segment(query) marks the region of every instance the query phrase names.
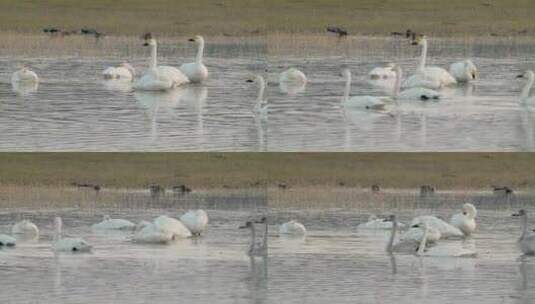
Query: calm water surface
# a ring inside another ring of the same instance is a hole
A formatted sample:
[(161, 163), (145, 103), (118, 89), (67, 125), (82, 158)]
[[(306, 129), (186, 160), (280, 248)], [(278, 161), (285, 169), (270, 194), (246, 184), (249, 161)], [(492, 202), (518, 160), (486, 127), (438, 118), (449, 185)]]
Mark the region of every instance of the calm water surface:
[[(531, 47), (517, 49), (500, 45), (482, 46), (451, 45), (447, 48), (430, 46), (427, 64), (448, 67), (450, 63), (465, 58), (470, 58), (479, 66), (481, 79), (470, 85), (443, 89), (444, 99), (435, 103), (412, 103), (389, 107), (396, 116), (344, 110), (339, 106), (345, 84), (339, 72), (344, 67), (352, 68), (353, 76), (351, 95), (388, 95), (393, 82), (371, 83), (365, 76), (372, 67), (394, 61), (403, 67), (405, 75), (413, 74), (420, 50), (403, 45), (390, 50), (380, 50), (380, 56), (367, 54), (323, 57), (269, 56), (257, 50), (243, 52), (229, 46), (227, 51), (209, 52), (205, 61), (211, 72), (211, 79), (202, 86), (186, 86), (168, 93), (151, 93), (133, 92), (130, 83), (104, 81), (99, 78), (103, 67), (120, 63), (124, 58), (53, 57), (25, 58), (4, 55), (0, 61), (0, 150), (153, 151), (308, 151), (478, 151), (483, 150), (534, 151), (535, 110), (518, 105), (518, 97), (522, 83), (514, 77), (525, 69), (535, 69)], [(269, 81), (266, 96), (270, 103), (268, 122), (254, 120), (251, 113), (257, 93), (256, 85), (245, 83), (251, 72), (264, 74)], [(29, 63), (43, 80), (37, 88), (13, 88), (9, 82), (11, 73), (23, 62)], [(309, 81), (305, 88), (278, 87), (278, 73), (291, 66), (299, 67), (308, 75)], [(164, 49), (160, 63), (173, 65), (192, 60), (191, 57), (174, 58), (172, 51)], [(147, 58), (140, 55), (129, 59), (140, 72), (145, 68)]]
[[(162, 213), (178, 216), (183, 212), (183, 206), (173, 209), (150, 208), (138, 209), (43, 210), (23, 213), (41, 226), (42, 236), (38, 241), (20, 242), (15, 249), (0, 249), (0, 302), (5, 303), (199, 303), (365, 303), (531, 303), (535, 298), (535, 258), (522, 258), (514, 243), (519, 235), (519, 222), (511, 218), (512, 210), (491, 204), (479, 205), (478, 217), (479, 229), (473, 238), (464, 241), (465, 245), (475, 247), (478, 253), (477, 258), (422, 257), (398, 254), (392, 258), (383, 253), (388, 233), (380, 231), (358, 231), (355, 226), (365, 221), (370, 213), (390, 214), (393, 209), (309, 209), (305, 210), (269, 209), (244, 205), (232, 208), (207, 209), (211, 220), (209, 230), (202, 238), (182, 240), (170, 245), (152, 246), (131, 243), (129, 233), (104, 234), (92, 232), (88, 225), (99, 221), (103, 213), (133, 220), (150, 219)], [(250, 260), (245, 253), (249, 237), (248, 231), (237, 229), (247, 218), (270, 213), (269, 258)], [(69, 235), (82, 236), (95, 246), (91, 254), (61, 254), (55, 257), (50, 248), (52, 217), (57, 214), (64, 216), (64, 232)], [(398, 208), (394, 211), (406, 222), (415, 215), (434, 214), (449, 217), (460, 203), (448, 206), (432, 204), (416, 209)], [(290, 239), (277, 237), (277, 225), (293, 217), (306, 225), (309, 231), (306, 239)], [(4, 210), (0, 215), (0, 232), (8, 232), (11, 224), (21, 212), (16, 210)], [(461, 241), (440, 241), (441, 246), (461, 246)], [(534, 215), (535, 206), (531, 203), (525, 206)]]

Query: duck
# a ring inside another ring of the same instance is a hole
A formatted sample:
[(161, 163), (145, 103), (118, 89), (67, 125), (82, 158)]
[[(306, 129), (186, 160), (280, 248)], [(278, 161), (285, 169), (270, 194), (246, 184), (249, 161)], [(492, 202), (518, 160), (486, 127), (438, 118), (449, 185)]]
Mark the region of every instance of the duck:
[(475, 206), (471, 203), (467, 203), (463, 205), (460, 213), (453, 215), (450, 221), (450, 224), (459, 229), (463, 232), (465, 236), (471, 235), (476, 229), (476, 224), (475, 219), (477, 215), (477, 211)]
[(62, 221), (61, 217), (56, 217), (54, 220), (54, 224), (55, 230), (52, 247), (53, 247), (54, 251), (71, 252), (89, 252), (92, 250), (92, 246), (85, 241), (84, 239), (80, 238), (71, 238), (73, 237), (65, 238), (62, 237)]
[(207, 67), (203, 63), (203, 54), (205, 42), (202, 36), (197, 35), (193, 38), (191, 38), (187, 41), (196, 43), (198, 47), (197, 52), (196, 58), (195, 62), (183, 64), (178, 69), (188, 78), (190, 82), (195, 83), (199, 83), (203, 82), (208, 79), (209, 74)]
[(103, 219), (101, 222), (91, 225), (92, 229), (99, 230), (133, 230), (136, 228), (136, 224), (135, 224), (130, 221), (123, 219), (113, 219), (108, 215), (104, 215)]
[(206, 211), (200, 209), (195, 210), (190, 210), (186, 213), (180, 217), (180, 221), (188, 228), (193, 236), (199, 236), (206, 230), (207, 226), (209, 220)]

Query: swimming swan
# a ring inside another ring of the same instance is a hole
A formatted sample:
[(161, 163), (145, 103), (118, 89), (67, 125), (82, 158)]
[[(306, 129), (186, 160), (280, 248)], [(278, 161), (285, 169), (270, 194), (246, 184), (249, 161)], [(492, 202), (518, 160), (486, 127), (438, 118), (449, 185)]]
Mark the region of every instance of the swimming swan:
[(174, 87), (174, 84), (170, 77), (168, 77), (165, 73), (161, 73), (157, 65), (157, 43), (155, 39), (150, 39), (142, 45), (146, 46), (150, 46), (151, 54), (149, 68), (134, 84), (134, 89), (144, 91), (161, 91), (168, 90)]
[(438, 230), (441, 234), (441, 238), (463, 237), (464, 233), (459, 229), (444, 221), (434, 216), (425, 215), (427, 216), (421, 216), (414, 218), (411, 222), (411, 226), (417, 225), (426, 222), (429, 227), (430, 231), (434, 229)]
[(16, 244), (16, 239), (8, 235), (2, 234), (0, 234), (0, 248), (4, 246), (9, 247), (14, 247)]
[(125, 62), (120, 65), (121, 66), (115, 67), (109, 67), (105, 69), (102, 73), (104, 79), (113, 79), (128, 80), (132, 80), (135, 76), (135, 69), (129, 64)]
[(305, 83), (307, 82), (307, 78), (303, 72), (295, 68), (289, 68), (289, 69), (281, 73), (279, 79), (279, 83), (287, 82), (292, 83)]
[(535, 74), (532, 70), (527, 70), (522, 74), (517, 76), (517, 78), (522, 78), (527, 79), (527, 81), (521, 92), (520, 99), (521, 104), (535, 106), (535, 96), (529, 96), (531, 88), (532, 87), (535, 80)]
[[(420, 241), (421, 240), (417, 240), (409, 238), (401, 240), (394, 244), (394, 242), (398, 227), (398, 223), (396, 215), (390, 215), (387, 220), (393, 223), (391, 229), (391, 233), (385, 249), (387, 253), (391, 254), (395, 252), (400, 253), (409, 253), (414, 254), (417, 252)], [(422, 235), (423, 237), (423, 232)]]
[(135, 224), (130, 221), (123, 219), (112, 219), (109, 215), (105, 215), (102, 221), (98, 223), (91, 225), (92, 229), (99, 230), (132, 230), (136, 229), (136, 224)]
[(260, 75), (256, 75), (254, 79), (247, 79), (247, 81), (245, 82), (252, 83), (257, 83), (258, 87), (258, 94), (253, 111), (254, 116), (260, 118), (264, 120), (267, 120), (268, 114), (268, 102), (264, 97), (265, 86), (265, 82), (264, 78)]
[(187, 227), (194, 236), (200, 236), (202, 232), (206, 230), (209, 219), (207, 213), (201, 209), (196, 210), (190, 210), (186, 213), (180, 217), (180, 221)]
[(513, 214), (513, 216), (521, 218), (522, 224), (522, 232), (520, 237), (518, 240), (518, 244), (523, 253), (527, 255), (535, 255), (535, 233), (529, 231), (528, 226), (528, 214), (524, 209), (520, 209), (518, 213)]
[(392, 63), (390, 63), (386, 65), (388, 66), (382, 67), (376, 67), (371, 70), (368, 74), (371, 80), (372, 79), (384, 79), (393, 78), (397, 77), (393, 69), (395, 65)]
[(455, 79), (449, 72), (442, 68), (434, 66), (426, 67), (427, 47), (427, 38), (424, 36), (418, 36), (412, 43), (412, 45), (422, 45), (422, 51), (419, 64), (417, 68), (416, 74), (408, 78), (403, 84), (402, 88), (423, 87), (431, 89), (439, 89), (439, 88), (457, 83)]
[(179, 68), (190, 81), (194, 83), (199, 83), (205, 81), (209, 75), (208, 70), (202, 61), (203, 59), (203, 54), (205, 42), (202, 36), (195, 36), (195, 37), (188, 40), (188, 41), (197, 43), (198, 47), (196, 58), (195, 62), (183, 64)]
[(25, 235), (38, 236), (39, 234), (39, 230), (37, 226), (35, 224), (28, 220), (22, 220), (14, 225), (12, 228), (12, 234), (17, 235)]
[(191, 231), (180, 221), (176, 219), (163, 215), (155, 219), (154, 223), (157, 228), (163, 231), (167, 231), (173, 234), (173, 239), (188, 238), (192, 236)]
[[(387, 218), (379, 218), (375, 215), (370, 215), (367, 222), (366, 223), (362, 223), (357, 226), (358, 229), (392, 229), (392, 227), (393, 223)], [(397, 224), (399, 228), (401, 228), (405, 227), (405, 224), (398, 222)]]
[[(255, 221), (257, 222), (250, 221), (246, 221), (245, 225), (238, 227), (241, 229), (251, 229), (251, 239), (249, 247), (247, 254), (250, 256), (268, 256), (268, 246), (267, 242), (268, 228), (267, 221), (264, 217), (261, 221)], [(265, 229), (262, 243), (256, 243), (256, 230), (254, 224), (257, 223), (265, 223)]]
[(438, 246), (428, 248), (427, 244), (429, 240), (428, 236), (430, 229), (428, 226), (427, 222), (424, 222), (418, 226), (420, 226), (424, 232), (423, 236), (418, 247), (417, 254), (418, 256), (441, 257), (473, 257), (477, 256), (477, 252), (472, 248), (466, 248), (463, 246), (460, 247), (456, 246), (444, 246), (439, 244)]
[(52, 246), (55, 251), (82, 252), (87, 252), (91, 251), (92, 246), (87, 243), (86, 241), (81, 238), (62, 238), (62, 221), (61, 217), (56, 217), (54, 221), (55, 232), (54, 235), (53, 242)]
[(32, 71), (25, 65), (23, 65), (23, 67), (19, 70), (13, 73), (11, 78), (11, 82), (14, 83), (22, 82), (27, 83), (35, 83), (39, 82), (39, 78), (36, 73)]
[(402, 91), (400, 86), (402, 77), (402, 70), (400, 66), (396, 65), (394, 68), (396, 75), (396, 80), (394, 88), (394, 98), (397, 100), (407, 101), (414, 100), (426, 101), (431, 100), (435, 101), (441, 99), (441, 94), (434, 90), (426, 88), (420, 87), (415, 87), (406, 89)]
[(294, 220), (281, 224), (279, 228), (279, 234), (286, 235), (298, 236), (302, 236), (306, 235), (307, 231), (304, 225)]
[(428, 233), (426, 234), (421, 224), (415, 224), (410, 226), (410, 227), (406, 232), (401, 235), (400, 240), (403, 241), (409, 241), (420, 242), (424, 236), (429, 243), (434, 243), (441, 239), (442, 236), (439, 230), (432, 227), (428, 227)]
[(369, 110), (382, 111), (385, 107), (385, 103), (393, 100), (388, 97), (366, 96), (355, 96), (350, 98), (349, 96), (351, 88), (351, 73), (349, 69), (342, 70), (342, 75), (346, 81), (344, 93), (342, 101), (343, 106), (348, 109)]
[(456, 62), (450, 65), (449, 71), (451, 75), (455, 78), (457, 82), (469, 82), (476, 79), (478, 76), (478, 72), (477, 68), (472, 61), (468, 59), (460, 62)]
[(450, 221), (451, 225), (452, 225), (459, 229), (466, 235), (471, 235), (475, 231), (476, 227), (475, 217), (477, 216), (477, 211), (474, 205), (466, 202), (463, 206), (460, 213), (453, 215)]

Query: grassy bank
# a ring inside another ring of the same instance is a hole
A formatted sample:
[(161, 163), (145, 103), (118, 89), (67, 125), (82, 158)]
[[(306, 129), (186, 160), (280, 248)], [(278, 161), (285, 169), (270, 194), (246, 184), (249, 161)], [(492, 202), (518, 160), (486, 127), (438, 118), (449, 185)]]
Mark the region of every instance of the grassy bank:
[(356, 187), (369, 188), (373, 183), (385, 188), (414, 189), (423, 184), (431, 184), (442, 190), (451, 189), (487, 189), (494, 184), (526, 189), (535, 187), (535, 154), (525, 153), (0, 153), (0, 186), (66, 186), (74, 182), (99, 184), (106, 188), (146, 188), (151, 182), (169, 186), (185, 183), (195, 189), (245, 188), (270, 186), (275, 188), (280, 182), (292, 187)]
[(259, 0), (224, 0), (218, 1), (208, 0), (186, 1), (160, 0), (149, 1), (133, 0), (101, 0), (85, 1), (63, 0), (30, 0), (26, 1), (12, 0), (2, 0), (0, 4), (0, 28), (7, 31), (38, 32), (44, 27), (55, 26), (67, 29), (75, 29), (83, 27), (92, 27), (114, 35), (127, 34), (138, 35), (143, 32), (150, 31), (168, 35), (190, 35), (191, 33), (237, 35), (260, 35), (276, 32), (309, 33), (323, 32), (326, 25), (332, 24), (345, 27), (352, 33), (384, 35), (389, 32), (409, 28), (431, 34), (446, 36), (455, 35), (487, 35), (494, 33), (501, 35), (515, 35), (525, 30), (532, 35), (535, 31), (535, 20), (532, 13), (535, 9), (535, 2), (528, 0), (517, 0), (513, 2), (506, 0), (485, 1), (479, 0), (461, 0), (439, 1), (413, 0), (386, 0), (382, 1), (368, 0), (318, 0), (300, 1), (278, 0), (263, 1)]

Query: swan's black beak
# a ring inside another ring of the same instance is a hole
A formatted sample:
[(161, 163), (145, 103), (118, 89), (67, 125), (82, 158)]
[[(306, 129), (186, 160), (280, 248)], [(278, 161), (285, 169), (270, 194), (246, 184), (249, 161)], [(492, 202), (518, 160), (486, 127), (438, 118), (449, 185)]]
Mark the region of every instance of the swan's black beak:
[(251, 83), (255, 82), (253, 81), (255, 80), (247, 79), (246, 82)]
[(267, 219), (266, 217), (262, 217), (260, 220), (256, 220), (255, 223), (265, 223)]
[(149, 46), (149, 44), (150, 43), (146, 42), (142, 45), (145, 46)]
[(416, 225), (411, 226), (411, 228), (418, 228), (421, 226), (418, 224), (414, 224)]
[(521, 74), (522, 75), (517, 75), (516, 78), (521, 78), (525, 77)]
[(472, 73), (472, 78), (474, 81), (477, 77), (476, 73)]
[(465, 212), (461, 213), (464, 215), (467, 215), (467, 213)]
[(248, 227), (245, 225), (237, 227), (240, 229), (244, 229)]
[(190, 42), (195, 42), (195, 39), (191, 38), (187, 40)]
[(413, 41), (412, 40), (411, 45), (415, 46), (413, 45), (418, 45), (418, 42), (417, 41)]

